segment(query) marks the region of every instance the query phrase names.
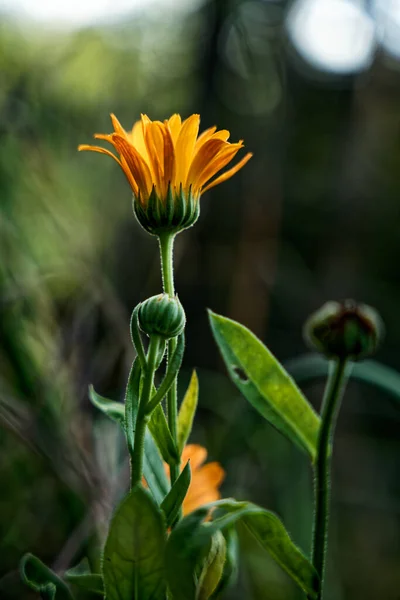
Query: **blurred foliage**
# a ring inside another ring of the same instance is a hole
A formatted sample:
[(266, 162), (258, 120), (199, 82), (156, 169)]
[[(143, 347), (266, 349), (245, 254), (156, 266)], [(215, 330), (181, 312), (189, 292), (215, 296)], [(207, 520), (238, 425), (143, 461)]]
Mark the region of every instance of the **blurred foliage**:
[[(115, 112), (126, 128), (144, 111), (154, 118), (201, 112), (203, 128), (215, 123), (231, 131), (233, 141), (242, 137), (255, 156), (243, 172), (202, 198), (202, 215), (197, 226), (178, 237), (176, 284), (188, 318), (187, 348), (181, 398), (193, 367), (199, 368), (200, 410), (192, 441), (203, 443), (227, 471), (224, 495), (254, 501), (279, 513), (299, 546), (308, 551), (311, 516), (311, 476), (305, 458), (257, 416), (227, 379), (207, 325), (205, 306), (248, 325), (282, 361), (302, 353), (301, 326), (308, 314), (326, 300), (352, 296), (379, 308), (386, 322), (387, 340), (380, 359), (400, 369), (399, 202), (400, 178), (398, 67), (379, 53), (369, 71), (348, 78), (322, 77), (300, 62), (284, 33), (285, 2), (211, 0), (188, 11), (145, 12), (111, 24), (72, 32), (47, 29), (3, 18), (0, 27), (0, 164), (1, 312), (0, 377), (1, 597), (7, 599), (32, 597), (19, 583), (18, 560), (28, 550), (60, 572), (87, 554), (94, 569), (110, 511), (127, 486), (127, 460), (117, 431), (91, 408), (86, 394), (89, 382), (106, 395), (121, 399), (132, 354), (128, 323), (133, 305), (161, 289), (156, 242), (133, 221), (128, 184), (108, 158), (77, 154), (76, 145), (89, 142), (93, 131), (110, 131), (108, 112)], [(334, 460), (333, 509), (327, 600), (398, 600), (400, 544), (399, 409), (390, 398), (360, 382), (351, 384), (340, 419)], [(282, 571), (268, 562), (264, 552), (243, 534), (241, 541), (244, 558), (238, 584), (227, 598), (299, 598)], [(318, 407), (322, 388), (320, 381), (306, 385), (305, 392)]]

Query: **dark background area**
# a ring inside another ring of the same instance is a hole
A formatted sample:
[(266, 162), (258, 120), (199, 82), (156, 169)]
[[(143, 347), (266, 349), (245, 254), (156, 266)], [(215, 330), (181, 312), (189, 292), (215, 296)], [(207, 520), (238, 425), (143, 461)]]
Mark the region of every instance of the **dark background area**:
[[(19, 582), (18, 561), (27, 550), (61, 571), (88, 554), (94, 566), (110, 512), (128, 484), (127, 456), (116, 428), (93, 410), (86, 395), (89, 382), (102, 394), (121, 400), (133, 353), (129, 335), (129, 316), (135, 304), (161, 289), (157, 241), (145, 233), (133, 218), (129, 185), (112, 161), (102, 156), (76, 153), (78, 143), (90, 143), (93, 132), (110, 132), (109, 112), (114, 112), (127, 129), (144, 112), (154, 119), (200, 112), (202, 130), (214, 124), (230, 130), (232, 141), (243, 138), (254, 159), (234, 178), (209, 192), (201, 199), (201, 216), (196, 226), (177, 237), (175, 285), (188, 317), (187, 346), (180, 386), (182, 395), (194, 366), (200, 377), (200, 407), (191, 440), (207, 446), (210, 460), (219, 460), (227, 473), (222, 494), (250, 500), (278, 512), (298, 544), (307, 552), (310, 545), (312, 479), (307, 459), (262, 420), (229, 381), (208, 327), (206, 307), (244, 323), (284, 362), (306, 352), (300, 329), (306, 317), (328, 299), (356, 298), (378, 308), (386, 324), (387, 336), (377, 359), (400, 370), (399, 269), (400, 241), (400, 60), (376, 37), (369, 58), (360, 66), (339, 70), (311, 61), (290, 35), (291, 2), (212, 0), (179, 8), (142, 9), (80, 29), (55, 28), (5, 15), (0, 23), (0, 284), (1, 288), (0, 397), (0, 598), (31, 598)], [(327, 600), (400, 600), (399, 404), (377, 390), (351, 382), (340, 416), (333, 465), (333, 493)], [(243, 531), (239, 584), (227, 594), (227, 599), (288, 600), (302, 597), (279, 568)], [(324, 382), (318, 381), (303, 390), (318, 409)], [(349, 55), (356, 56), (358, 28)], [(366, 2), (372, 24), (375, 14)]]

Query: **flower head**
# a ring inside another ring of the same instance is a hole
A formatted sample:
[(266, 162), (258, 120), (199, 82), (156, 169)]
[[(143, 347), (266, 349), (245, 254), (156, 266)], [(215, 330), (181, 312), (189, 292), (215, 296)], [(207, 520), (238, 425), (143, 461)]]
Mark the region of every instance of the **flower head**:
[(81, 145), (77, 149), (97, 152), (111, 156), (122, 168), (133, 191), (135, 212), (141, 224), (149, 231), (156, 234), (165, 231), (178, 231), (190, 226), (197, 220), (199, 213), (199, 199), (201, 194), (233, 176), (252, 157), (251, 153), (246, 154), (234, 167), (215, 177), (224, 167), (228, 165), (243, 146), (243, 141), (233, 143), (227, 142), (230, 134), (227, 130), (217, 131), (216, 127), (209, 128), (198, 136), (200, 117), (196, 113), (182, 122), (180, 115), (176, 114), (163, 122), (150, 120), (145, 114), (135, 123), (131, 131), (125, 131), (115, 116), (111, 115), (114, 132), (110, 134), (95, 134), (95, 138), (110, 142), (119, 156), (101, 146)]

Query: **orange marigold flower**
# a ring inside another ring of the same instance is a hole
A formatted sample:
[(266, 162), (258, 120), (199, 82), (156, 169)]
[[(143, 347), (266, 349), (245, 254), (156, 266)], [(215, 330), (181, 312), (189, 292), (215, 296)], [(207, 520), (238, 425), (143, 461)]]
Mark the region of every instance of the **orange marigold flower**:
[[(190, 459), (191, 475), (191, 482), (186, 496), (183, 502), (183, 514), (186, 515), (206, 504), (220, 499), (221, 495), (219, 489), (226, 473), (218, 462), (212, 462), (204, 464), (207, 457), (207, 450), (202, 446), (195, 444), (189, 444), (185, 446), (182, 455), (182, 469)], [(167, 473), (169, 473), (169, 466), (165, 465)]]
[(157, 234), (164, 231), (179, 231), (191, 225), (197, 220), (199, 213), (199, 198), (202, 193), (230, 178), (245, 165), (252, 155), (248, 153), (233, 167), (216, 177), (214, 176), (231, 162), (243, 145), (242, 139), (236, 143), (228, 142), (230, 134), (227, 130), (217, 131), (215, 125), (198, 136), (200, 119), (198, 114), (192, 115), (182, 122), (179, 114), (175, 114), (165, 121), (152, 121), (145, 115), (141, 115), (141, 120), (135, 123), (131, 131), (125, 131), (115, 116), (111, 115), (114, 132), (110, 134), (95, 134), (95, 138), (109, 142), (118, 153), (118, 157), (110, 151), (100, 146), (88, 145), (80, 145), (77, 150), (88, 150), (109, 155), (118, 163), (124, 172), (133, 191), (135, 212), (141, 224), (151, 233)]

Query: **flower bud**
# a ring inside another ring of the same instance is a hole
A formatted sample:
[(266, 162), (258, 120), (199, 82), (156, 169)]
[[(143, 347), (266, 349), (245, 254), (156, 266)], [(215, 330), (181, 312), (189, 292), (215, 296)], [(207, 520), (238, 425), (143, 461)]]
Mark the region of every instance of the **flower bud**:
[(133, 206), (135, 214), (139, 222), (146, 231), (154, 235), (159, 235), (166, 232), (177, 233), (193, 225), (198, 219), (200, 212), (200, 208), (199, 195), (194, 196), (190, 187), (186, 194), (182, 188), (173, 191), (171, 185), (169, 185), (165, 198), (161, 198), (157, 193), (154, 186), (147, 201), (143, 202), (134, 195), (133, 200)]
[(306, 342), (313, 348), (329, 358), (349, 359), (357, 361), (375, 353), (384, 335), (384, 325), (379, 315), (372, 307), (362, 304), (358, 304), (352, 300), (346, 300), (342, 302), (329, 301), (307, 319), (303, 331)]
[(164, 293), (149, 298), (140, 304), (138, 315), (139, 326), (146, 334), (150, 335), (154, 334), (160, 336), (164, 339), (169, 339), (177, 336), (183, 331), (186, 321), (185, 312), (177, 296), (172, 296)]
[(210, 545), (207, 553), (197, 568), (197, 573), (198, 580), (197, 584), (196, 597), (202, 600), (207, 600), (212, 597), (222, 579), (226, 557), (226, 543), (223, 535), (220, 531), (216, 531), (212, 537)]

